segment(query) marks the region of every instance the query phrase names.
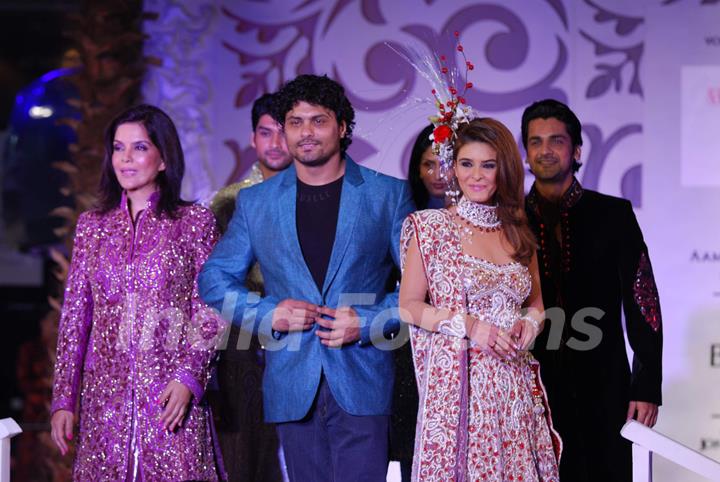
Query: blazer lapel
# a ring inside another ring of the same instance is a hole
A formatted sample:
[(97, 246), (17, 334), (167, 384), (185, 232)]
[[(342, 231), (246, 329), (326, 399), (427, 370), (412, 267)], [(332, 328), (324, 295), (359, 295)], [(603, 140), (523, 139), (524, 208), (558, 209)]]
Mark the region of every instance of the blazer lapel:
[(281, 185), (281, 191), (277, 199), (278, 219), (283, 237), (283, 245), (287, 250), (285, 254), (279, 253), (280, 258), (287, 256), (289, 260), (297, 260), (297, 264), (302, 267), (300, 275), (306, 278), (305, 282), (312, 286), (318, 290), (302, 253), (297, 234), (296, 204), (297, 196), (297, 177), (294, 165), (291, 165), (282, 175), (284, 176)]
[(353, 234), (356, 223), (362, 210), (362, 202), (363, 198), (361, 186), (364, 181), (358, 165), (346, 154), (346, 164), (339, 209), (335, 237), (331, 256), (325, 278), (322, 293), (325, 296), (338, 271)]

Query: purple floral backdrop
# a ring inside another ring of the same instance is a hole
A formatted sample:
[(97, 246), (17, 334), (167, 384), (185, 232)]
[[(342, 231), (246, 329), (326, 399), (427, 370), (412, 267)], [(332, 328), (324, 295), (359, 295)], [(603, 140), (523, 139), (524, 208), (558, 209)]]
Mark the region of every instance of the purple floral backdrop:
[[(681, 167), (693, 161), (680, 134), (689, 122), (720, 126), (720, 100), (714, 114), (709, 108), (697, 119), (683, 102), (681, 75), (687, 65), (716, 67), (704, 76), (710, 98), (720, 98), (720, 0), (443, 0), (216, 0), (212, 1), (146, 0), (147, 7), (162, 14), (160, 20), (148, 26), (148, 50), (165, 60), (147, 80), (146, 98), (167, 108), (178, 122), (188, 157), (188, 180), (184, 186), (187, 196), (206, 201), (218, 188), (241, 178), (255, 160), (250, 144), (250, 110), (253, 99), (301, 73), (327, 74), (343, 84), (357, 112), (357, 126), (350, 152), (356, 161), (389, 174), (405, 178), (411, 143), (430, 115), (430, 87), (389, 46), (413, 45), (447, 55), (453, 64), (455, 30), (475, 68), (468, 79), (474, 84), (465, 98), (478, 112), (503, 120), (519, 140), (521, 112), (530, 102), (550, 96), (569, 103), (583, 123), (584, 141), (579, 178), (585, 187), (632, 200), (651, 253), (665, 314), (665, 401), (657, 429), (712, 457), (720, 459), (720, 262), (720, 230), (716, 227), (720, 204), (720, 176), (708, 176), (702, 187), (680, 182)], [(659, 460), (656, 480), (702, 480)], [(720, 167), (720, 148), (695, 146), (699, 156), (711, 158), (702, 165)]]
[(428, 104), (416, 102), (418, 98), (429, 98), (429, 87), (388, 45), (413, 45), (447, 54), (454, 52), (453, 32), (457, 31), (470, 59), (477, 65), (470, 78), (474, 86), (466, 95), (468, 102), (483, 114), (498, 117), (518, 134), (521, 110), (532, 101), (550, 96), (573, 104), (583, 120), (586, 132), (581, 179), (586, 186), (630, 198), (636, 206), (642, 205), (640, 140), (642, 135), (643, 86), (640, 70), (643, 54), (644, 10), (621, 2), (539, 0), (494, 2), (382, 1), (311, 1), (225, 2), (219, 6), (218, 33), (225, 79), (222, 95), (228, 109), (223, 109), (223, 118), (222, 143), (215, 156), (219, 169), (229, 175), (215, 181), (226, 182), (239, 178), (252, 162), (252, 153), (248, 150), (249, 110), (252, 101), (263, 92), (274, 90), (299, 73), (325, 73), (343, 83), (358, 113), (358, 131), (350, 152), (356, 160), (390, 174), (405, 176), (410, 146), (431, 110)]

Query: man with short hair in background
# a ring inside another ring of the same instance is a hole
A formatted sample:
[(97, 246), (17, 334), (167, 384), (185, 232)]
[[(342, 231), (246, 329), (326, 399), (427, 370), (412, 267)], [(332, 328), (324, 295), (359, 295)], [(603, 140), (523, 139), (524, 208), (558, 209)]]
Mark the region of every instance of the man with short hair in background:
[(213, 199), (210, 207), (218, 218), (219, 227), (221, 232), (225, 231), (234, 211), (236, 196), (240, 189), (252, 186), (270, 178), (287, 168), (292, 161), (285, 139), (282, 125), (273, 118), (274, 94), (267, 93), (256, 99), (253, 104), (251, 114), (252, 131), (250, 135), (251, 146), (255, 151), (257, 158), (244, 178), (239, 182), (226, 186), (217, 193)]

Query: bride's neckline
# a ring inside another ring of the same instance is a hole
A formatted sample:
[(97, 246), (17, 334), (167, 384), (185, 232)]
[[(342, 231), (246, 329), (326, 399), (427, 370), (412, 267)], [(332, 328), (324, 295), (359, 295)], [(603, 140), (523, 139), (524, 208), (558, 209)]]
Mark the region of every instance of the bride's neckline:
[(458, 244), (460, 245), (460, 254), (465, 257), (473, 261), (479, 262), (491, 267), (499, 269), (516, 266), (524, 266), (523, 264), (517, 261), (510, 261), (503, 263), (498, 263), (488, 260), (485, 258), (468, 253), (463, 246), (462, 237), (462, 231), (463, 227), (458, 225), (453, 219), (457, 214), (446, 207), (446, 211), (449, 216), (449, 221), (454, 226)]

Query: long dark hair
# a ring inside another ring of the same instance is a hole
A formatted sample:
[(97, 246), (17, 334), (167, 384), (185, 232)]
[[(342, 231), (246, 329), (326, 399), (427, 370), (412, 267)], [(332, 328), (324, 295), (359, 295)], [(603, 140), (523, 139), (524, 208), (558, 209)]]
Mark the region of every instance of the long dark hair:
[(411, 190), (411, 193), (417, 209), (423, 209), (427, 208), (430, 196), (420, 176), (420, 170), (423, 154), (432, 144), (430, 137), (433, 131), (434, 127), (431, 123), (423, 129), (418, 135), (412, 149), (408, 170), (408, 179)]
[(524, 207), (524, 173), (522, 161), (517, 145), (511, 132), (500, 122), (491, 118), (477, 118), (460, 127), (457, 132), (457, 138), (454, 145), (454, 156), (456, 160), (461, 147), (469, 143), (476, 142), (486, 143), (496, 151), (497, 170), (495, 199), (498, 216), (502, 222), (504, 235), (513, 249), (513, 259), (528, 266), (537, 246), (535, 238), (529, 226)]
[(160, 192), (160, 197), (156, 206), (157, 214), (164, 213), (173, 217), (178, 206), (190, 204), (180, 198), (181, 185), (185, 167), (183, 153), (176, 127), (170, 117), (160, 109), (147, 103), (131, 107), (114, 118), (105, 130), (104, 139), (105, 152), (99, 190), (100, 210), (106, 212), (117, 207), (120, 202), (123, 190), (118, 181), (113, 168), (112, 159), (114, 139), (117, 128), (122, 124), (129, 123), (139, 123), (144, 126), (152, 143), (157, 147), (165, 164), (165, 170), (159, 172), (155, 180)]

